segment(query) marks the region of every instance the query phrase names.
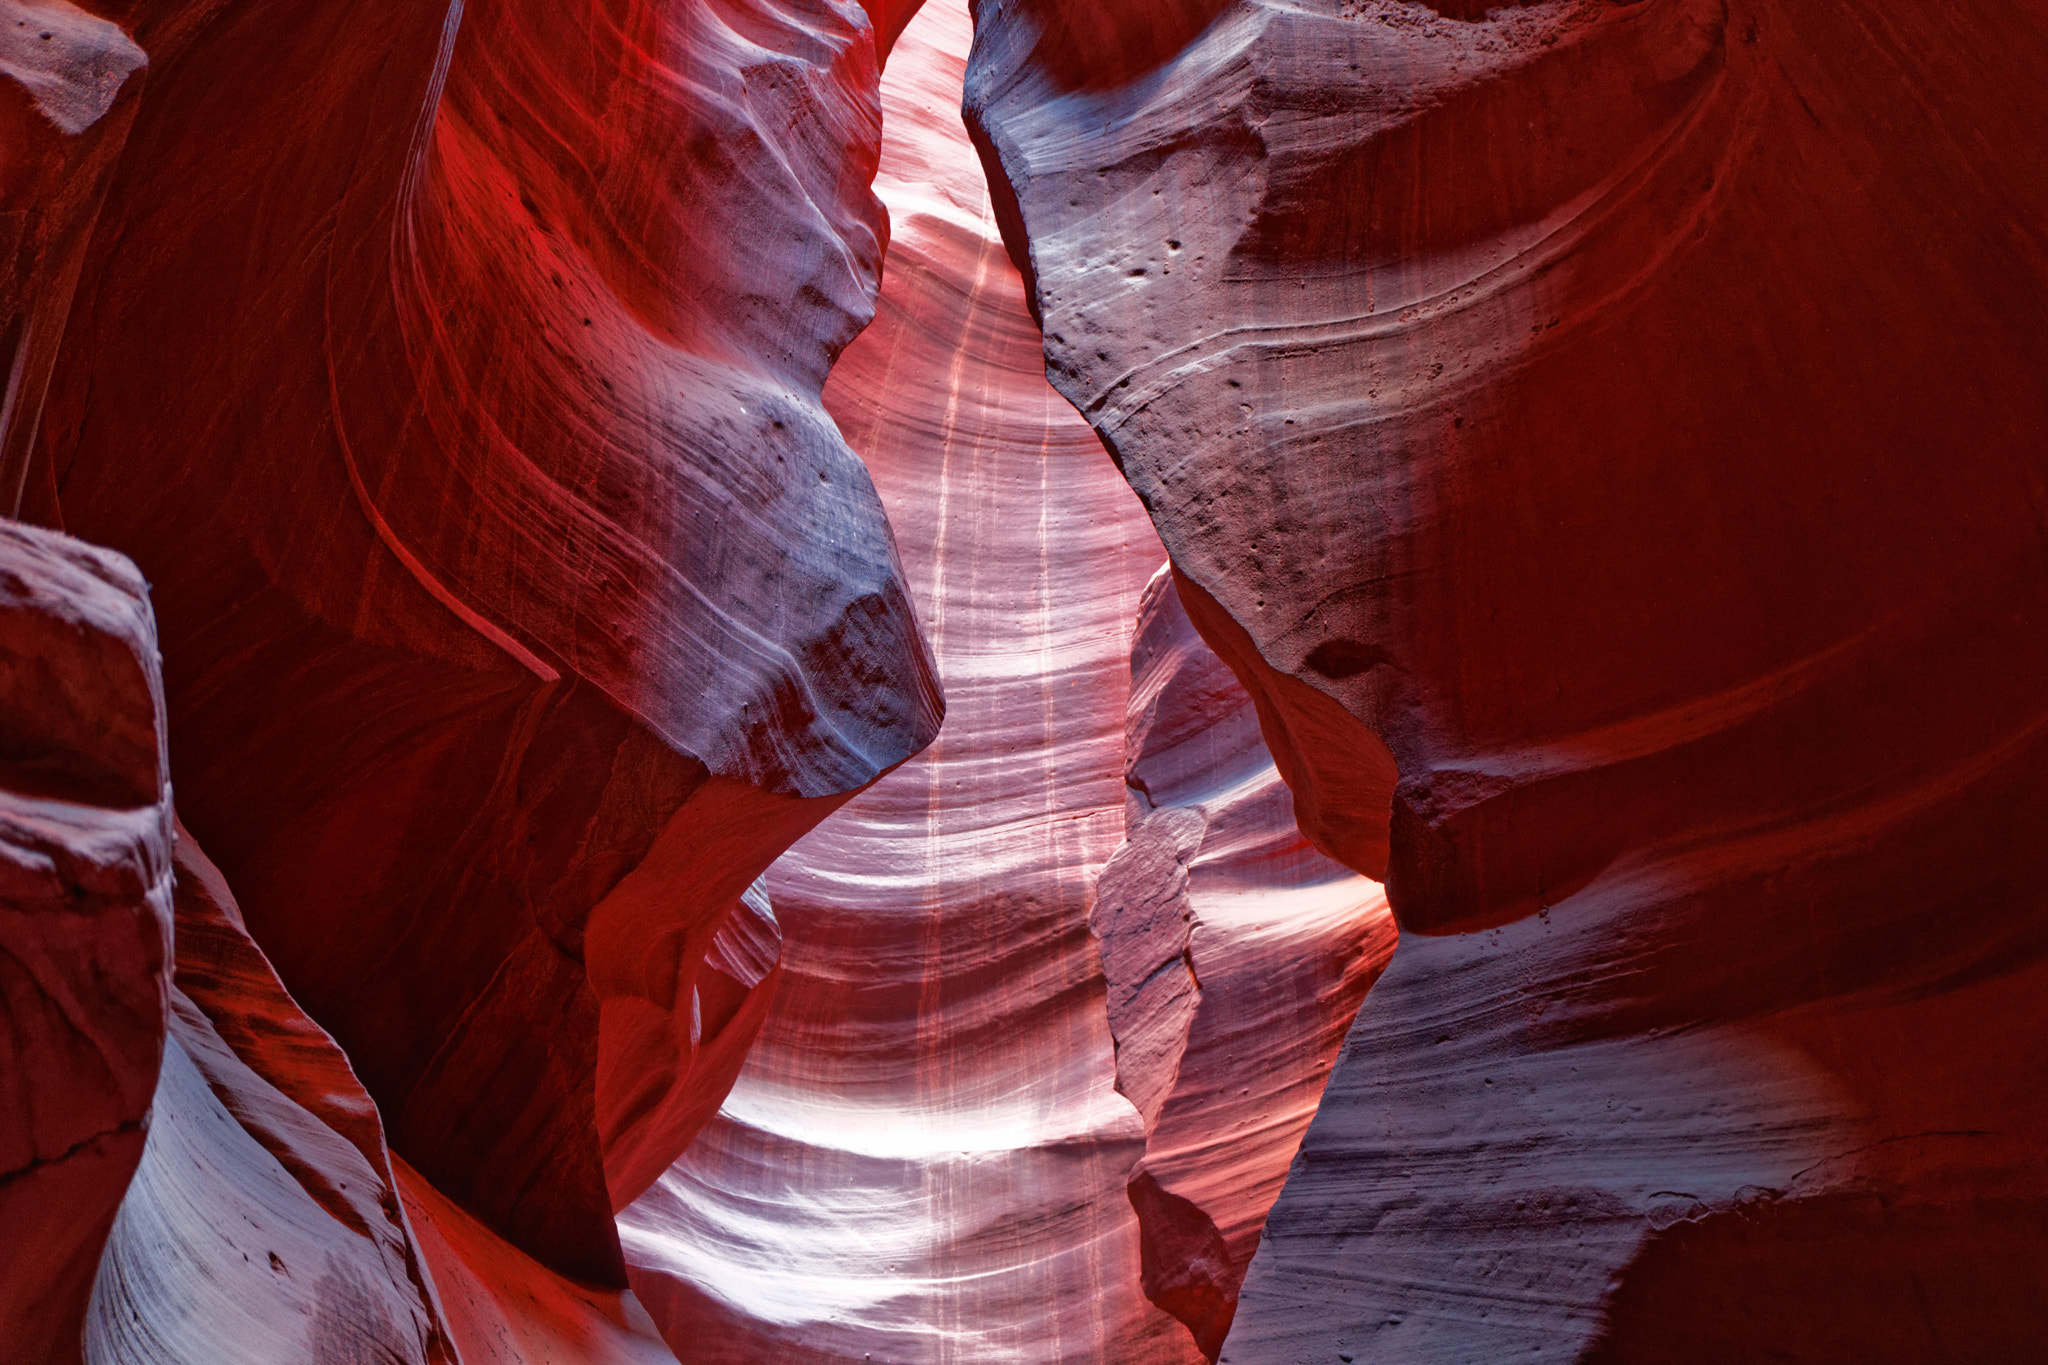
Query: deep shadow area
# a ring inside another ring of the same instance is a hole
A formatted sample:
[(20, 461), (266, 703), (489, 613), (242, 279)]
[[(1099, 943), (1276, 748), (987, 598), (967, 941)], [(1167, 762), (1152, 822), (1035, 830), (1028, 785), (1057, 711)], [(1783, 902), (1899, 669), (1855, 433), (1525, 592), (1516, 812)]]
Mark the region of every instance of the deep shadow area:
[(1942, 1206), (1899, 1205), (1875, 1193), (1751, 1205), (1671, 1227), (1650, 1240), (1610, 1298), (1607, 1329), (1581, 1365), (1777, 1365), (1990, 1365), (2039, 1359), (2048, 1336), (2048, 1202), (1986, 1199)]

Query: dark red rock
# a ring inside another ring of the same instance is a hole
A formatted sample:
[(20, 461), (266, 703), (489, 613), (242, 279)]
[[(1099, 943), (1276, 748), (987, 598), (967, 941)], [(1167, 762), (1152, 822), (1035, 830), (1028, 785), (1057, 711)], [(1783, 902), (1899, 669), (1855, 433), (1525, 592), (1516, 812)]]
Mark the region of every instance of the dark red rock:
[(29, 511), (132, 554), (152, 578), (166, 650), (180, 812), (234, 885), (254, 938), (375, 1096), (394, 1145), (441, 1189), (556, 1269), (619, 1281), (611, 1212), (665, 1168), (724, 1093), (759, 1011), (739, 1013), (710, 1047), (692, 1024), (703, 954), (745, 889), (796, 836), (931, 735), (939, 703), (874, 488), (816, 400), (827, 366), (871, 310), (883, 220), (868, 189), (878, 132), (873, 31), (850, 3), (756, 12), (706, 5), (566, 8), (551, 4), (218, 6), (141, 0), (106, 7), (151, 55), (151, 80), (94, 236), (43, 422)]
[(142, 1153), (165, 1035), (171, 964), (171, 809), (163, 747), (163, 699), (146, 586), (128, 560), (57, 534), (0, 521), (0, 1022), (0, 1335), (0, 1360), (41, 1363), (79, 1361), (82, 1324), (102, 1247)]
[[(20, 516), (45, 392), (71, 307), (73, 293), (112, 169), (135, 113), (139, 80), (130, 80), (147, 58), (118, 26), (63, 0), (0, 0), (0, 515)], [(47, 463), (35, 471), (48, 479)]]
[(578, 1283), (551, 1271), (504, 1240), (442, 1196), (399, 1159), (392, 1164), (407, 1218), (422, 1259), (430, 1268), (445, 1322), (463, 1365), (671, 1365), (676, 1360), (630, 1292)]
[(1530, 1354), (1636, 1360), (2000, 1358), (2042, 1330), (2041, 965), (2048, 956), (2048, 741), (2042, 320), (2048, 319), (2048, 174), (2041, 15), (1987, 2), (1927, 10), (1790, 0), (1654, 0), (1640, 4), (1099, 6), (1060, 0), (981, 3), (969, 111), (1016, 207), (1010, 237), (1032, 268), (1052, 378), (1112, 447), (1172, 554), (1191, 616), (1268, 707), (1265, 730), (1321, 847), (1370, 870), (1381, 837), (1404, 946), (1366, 1004), (1246, 1286), (1225, 1359), (1505, 1360)]

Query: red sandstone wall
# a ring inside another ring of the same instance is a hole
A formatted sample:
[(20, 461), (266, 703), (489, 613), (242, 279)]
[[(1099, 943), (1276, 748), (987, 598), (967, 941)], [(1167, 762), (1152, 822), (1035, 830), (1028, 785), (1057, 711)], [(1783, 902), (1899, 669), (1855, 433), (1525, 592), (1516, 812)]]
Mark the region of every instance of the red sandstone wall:
[(152, 61), (150, 86), (108, 195), (45, 411), (31, 513), (132, 554), (156, 587), (182, 816), (217, 860), (282, 978), (346, 1049), (402, 1152), (445, 1191), (553, 1266), (598, 1280), (620, 1274), (610, 1216), (678, 1152), (728, 1084), (746, 1040), (691, 1032), (697, 965), (722, 916), (774, 855), (836, 802), (924, 743), (939, 707), (873, 487), (815, 401), (831, 356), (865, 320), (881, 251), (882, 217), (866, 187), (878, 134), (872, 35), (858, 9), (823, 4), (750, 22), (695, 6), (390, 8), (141, 6), (121, 14)]
[(377, 1110), (334, 1041), (299, 1009), (251, 938), (227, 883), (186, 830), (178, 830), (176, 852), (176, 970), (170, 995), (169, 1026), (142, 1158), (101, 1254), (84, 1335), (87, 1360), (131, 1364), (208, 1360), (233, 1365), (365, 1358), (451, 1365), (454, 1359), (430, 1278), (406, 1227)]
[(1034, 276), (1053, 380), (1112, 446), (1174, 557), (1195, 623), (1268, 706), (1262, 720), (1319, 846), (1363, 869), (1384, 865), (1406, 938), (1364, 1009), (1245, 1288), (1227, 1360), (1714, 1359), (2004, 1359), (2042, 1330), (2041, 1033), (2048, 583), (2041, 556), (2044, 300), (2041, 15), (1992, 3), (1925, 9), (1762, 0), (1470, 5), (1094, 4), (981, 4), (969, 110), (1014, 205), (1009, 239)]
[[(875, 35), (859, 6), (245, 6), (141, 0), (84, 10), (23, 0), (1, 45), (0, 219), (10, 250), (0, 334), (13, 377), (0, 423), (9, 509), (123, 549), (153, 583), (180, 813), (205, 844), (261, 952), (210, 980), (267, 1028), (331, 1030), (370, 1139), (307, 1099), (333, 1093), (306, 1057), (254, 1056), (200, 992), (172, 1013), (152, 1146), (109, 1245), (89, 1347), (95, 1359), (436, 1357), (448, 1348), (384, 1161), (378, 1123), (440, 1190), (556, 1271), (623, 1286), (612, 1215), (681, 1150), (729, 1086), (772, 990), (774, 943), (748, 940), (742, 893), (797, 834), (930, 738), (942, 709), (874, 487), (817, 402), (827, 366), (870, 313), (886, 225), (868, 187), (879, 137)], [(82, 1296), (110, 1208), (72, 1212), (84, 1241), (68, 1285)], [(212, 1235), (224, 1217), (265, 1253)]]

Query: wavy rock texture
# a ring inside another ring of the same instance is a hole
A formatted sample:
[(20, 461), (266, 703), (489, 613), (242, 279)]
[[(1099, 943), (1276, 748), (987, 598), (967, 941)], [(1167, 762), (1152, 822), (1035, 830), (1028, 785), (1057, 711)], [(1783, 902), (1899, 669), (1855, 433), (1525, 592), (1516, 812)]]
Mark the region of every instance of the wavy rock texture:
[[(893, 1361), (1890, 1362), (2029, 1360), (2048, 1331), (2048, 699), (2048, 238), (2048, 18), (1990, 0), (973, 0), (974, 18), (904, 0), (0, 1), (0, 509), (113, 547), (0, 525), (0, 1361)], [(884, 190), (902, 228), (872, 330), (884, 246), (881, 55), (893, 49)]]
[(106, 7), (150, 56), (150, 80), (95, 232), (41, 427), (29, 512), (131, 553), (151, 578), (165, 647), (180, 811), (234, 886), (254, 938), (375, 1097), (394, 1146), (443, 1192), (558, 1271), (622, 1284), (611, 1213), (670, 1163), (730, 1084), (766, 997), (703, 1031), (703, 960), (749, 884), (800, 833), (935, 732), (939, 703), (879, 500), (816, 399), (829, 362), (870, 313), (884, 220), (868, 188), (879, 130), (873, 33), (858, 7), (830, 0), (780, 7), (699, 3), (237, 6), (143, 0)]
[(1982, 2), (1928, 11), (1792, 0), (1474, 4), (983, 1), (968, 83), (970, 115), (1005, 188), (1007, 236), (1033, 276), (1052, 378), (1112, 446), (1172, 554), (1194, 622), (1244, 679), (1318, 846), (1367, 871), (1387, 860), (1391, 905), (1409, 935), (1364, 1008), (1243, 1291), (1228, 1361), (1588, 1359), (1650, 1361), (2007, 1359), (2046, 1327), (2040, 1088), (2048, 793), (2048, 580), (2040, 550), (2048, 277), (2041, 15)]
[(164, 701), (147, 588), (128, 560), (57, 534), (0, 521), (0, 1230), (0, 1361), (75, 1362), (96, 1264), (143, 1148), (165, 1035), (172, 946), (171, 868), (172, 818), (163, 745)]
[(247, 933), (238, 907), (221, 874), (182, 830), (176, 852), (176, 967), (168, 1034), (145, 1150), (103, 1255), (84, 1334), (91, 1365), (148, 1365), (187, 1361), (255, 1365), (284, 1361), (450, 1362), (454, 1359), (402, 1212), (377, 1111), (333, 1041), (299, 1010)]
[(1395, 930), (1380, 887), (1314, 851), (1298, 830), (1289, 793), (1263, 743), (1252, 699), (1188, 621), (1170, 572), (1162, 568), (1147, 587), (1138, 616), (1125, 744), (1127, 839), (1102, 871), (1089, 923), (1102, 944), (1120, 1089), (1147, 1122), (1146, 1150), (1127, 1187), (1140, 1224), (1142, 1284), (1148, 1297), (1185, 1323), (1209, 1358), (1217, 1356), (1265, 1218), (1316, 1108), (1342, 1039), (1367, 990), (1393, 953)]

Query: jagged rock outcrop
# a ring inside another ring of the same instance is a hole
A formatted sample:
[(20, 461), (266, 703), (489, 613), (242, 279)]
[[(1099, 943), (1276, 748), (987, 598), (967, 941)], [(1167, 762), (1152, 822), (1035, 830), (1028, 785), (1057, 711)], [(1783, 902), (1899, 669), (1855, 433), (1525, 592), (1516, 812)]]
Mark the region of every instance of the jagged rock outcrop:
[(165, 1037), (172, 953), (172, 816), (163, 745), (164, 707), (147, 587), (126, 559), (57, 534), (0, 521), (0, 1231), (0, 1361), (58, 1365), (79, 1360), (82, 1325), (103, 1245), (142, 1153)]
[(1171, 552), (1193, 620), (1244, 679), (1318, 846), (1388, 880), (1406, 938), (1364, 1009), (1247, 1281), (1224, 1359), (1718, 1361), (2005, 1359), (2041, 1334), (2047, 1219), (2038, 1085), (2048, 852), (2038, 822), (2048, 791), (2048, 581), (2040, 551), (2048, 251), (2031, 227), (2048, 207), (2039, 14), (1977, 2), (1933, 11), (1789, 0), (1474, 4), (981, 1), (969, 113), (1008, 199), (1007, 236), (1033, 277), (1052, 378), (1113, 448)]
[(1215, 1358), (1230, 1325), (1245, 1269), (1358, 1005), (1392, 953), (1396, 933), (1380, 887), (1311, 849), (1296, 826), (1291, 798), (1263, 742), (1251, 697), (1193, 629), (1168, 570), (1162, 568), (1144, 592), (1132, 649), (1132, 692), (1125, 733), (1126, 839), (1102, 871), (1089, 921), (1102, 946), (1120, 1089), (1146, 1122), (1146, 1153), (1126, 1183), (1140, 1225), (1141, 1281), (1148, 1297), (1186, 1324), (1206, 1357)]
[(235, 888), (252, 934), (293, 994), (345, 1049), (398, 1149), (437, 1187), (558, 1271), (622, 1284), (610, 1213), (668, 1164), (724, 1093), (760, 1011), (728, 1002), (726, 1031), (701, 1030), (704, 955), (748, 885), (802, 830), (930, 737), (940, 708), (873, 486), (816, 401), (828, 364), (870, 311), (884, 226), (868, 187), (878, 134), (874, 35), (858, 6), (480, 4), (252, 7), (139, 0), (105, 8), (149, 57), (149, 81), (91, 240), (28, 479), (27, 514), (128, 552), (151, 578), (164, 646), (180, 812)]

